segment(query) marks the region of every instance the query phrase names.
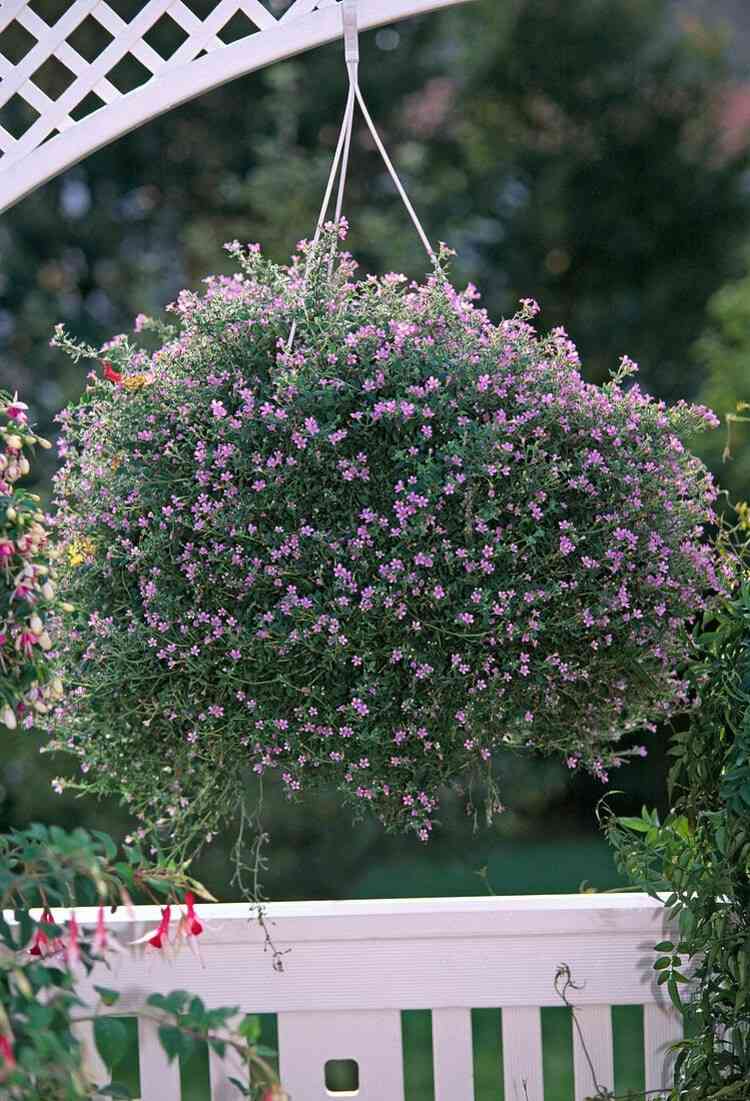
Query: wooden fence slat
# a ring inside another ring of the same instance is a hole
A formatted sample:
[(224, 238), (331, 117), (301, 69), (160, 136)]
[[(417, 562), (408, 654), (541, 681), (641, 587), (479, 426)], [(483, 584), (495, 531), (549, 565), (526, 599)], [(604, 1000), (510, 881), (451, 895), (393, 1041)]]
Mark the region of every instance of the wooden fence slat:
[(683, 1031), (681, 1017), (671, 1006), (647, 1003), (644, 1007), (644, 1044), (645, 1090), (657, 1090), (671, 1087), (674, 1058), (667, 1050), (668, 1045), (682, 1038)]
[(211, 1101), (240, 1101), (242, 1094), (230, 1081), (230, 1076), (247, 1085), (249, 1081), (248, 1066), (236, 1050), (228, 1047), (223, 1058), (217, 1055), (213, 1050), (209, 1048), (209, 1067), (211, 1090)]
[(462, 1008), (447, 1008), (432, 1011), (432, 1031), (435, 1101), (455, 1101), (459, 1098), (472, 1098), (474, 1094), (471, 1010)]
[[(583, 1101), (587, 1098), (597, 1095), (600, 1086), (612, 1091), (614, 1084), (613, 1038), (611, 1010), (609, 1006), (581, 1006), (573, 1008), (576, 1022), (572, 1022), (573, 1034), (573, 1050), (575, 1093), (575, 1101)], [(593, 1078), (589, 1058), (593, 1066), (595, 1077)]]
[(503, 1072), (505, 1101), (543, 1101), (544, 1096), (542, 1056), (541, 1013), (539, 1008), (523, 1006), (519, 1007), (502, 1007), (502, 1019)]
[(138, 1028), (141, 1101), (181, 1101), (180, 1069), (178, 1060), (169, 1062), (166, 1054), (162, 1048), (158, 1036), (158, 1023), (139, 1017)]
[(330, 1060), (355, 1060), (359, 1068), (359, 1087), (356, 1101), (404, 1101), (401, 1017), (399, 1010), (365, 1010), (354, 1012), (287, 1012), (278, 1014), (280, 1077), (284, 1088), (295, 1101), (329, 1101), (330, 1095), (325, 1086), (325, 1063)]

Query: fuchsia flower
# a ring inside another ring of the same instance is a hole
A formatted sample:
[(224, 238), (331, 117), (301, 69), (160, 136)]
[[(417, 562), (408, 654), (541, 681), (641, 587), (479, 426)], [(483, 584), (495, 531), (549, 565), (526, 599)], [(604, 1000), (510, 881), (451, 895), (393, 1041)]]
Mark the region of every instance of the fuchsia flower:
[(22, 425), (27, 423), (28, 419), (27, 413), (28, 405), (22, 402), (18, 401), (16, 393), (10, 405), (5, 408), (4, 412), (9, 418), (16, 421)]
[(103, 378), (106, 380), (111, 382), (116, 385), (121, 383), (122, 379), (122, 374), (114, 369), (110, 361), (106, 360), (102, 362), (103, 370)]
[(13, 1037), (3, 1034), (0, 1037), (0, 1057), (3, 1062), (3, 1068), (7, 1070), (13, 1069), (16, 1065), (16, 1062), (13, 1049)]
[[(50, 945), (53, 952), (59, 950), (60, 944), (58, 939), (51, 941), (50, 938), (43, 928), (38, 927), (32, 940), (32, 944), (29, 950), (29, 954), (34, 956), (43, 957), (47, 954), (48, 948)], [(45, 908), (41, 917), (40, 922), (47, 925), (54, 924), (54, 919), (50, 910)]]
[(203, 931), (203, 925), (198, 919), (195, 912), (195, 897), (191, 892), (187, 892), (184, 900), (187, 910), (186, 918), (187, 926), (190, 935), (195, 936), (201, 935)]
[(108, 943), (109, 939), (106, 927), (104, 913), (104, 908), (101, 904), (98, 909), (96, 927), (92, 943), (92, 947), (95, 954), (104, 954), (109, 946)]
[(157, 930), (150, 938), (147, 943), (155, 948), (160, 949), (163, 947), (163, 939), (166, 935), (168, 939), (168, 933), (171, 916), (171, 906), (168, 905), (162, 909), (161, 920)]

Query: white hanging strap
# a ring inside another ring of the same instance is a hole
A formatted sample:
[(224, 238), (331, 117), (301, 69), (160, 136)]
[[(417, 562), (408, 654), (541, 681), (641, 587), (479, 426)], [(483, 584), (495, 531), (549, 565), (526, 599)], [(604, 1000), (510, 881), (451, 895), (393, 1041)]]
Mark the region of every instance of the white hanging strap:
[[(358, 73), (360, 59), (357, 11), (358, 0), (342, 0), (341, 4), (346, 66), (349, 80), (347, 100), (335, 152), (312, 243), (313, 247), (308, 256), (303, 277), (303, 287), (307, 282), (311, 260), (321, 235), (330, 203), (337, 174), (339, 182), (335, 212), (335, 223), (340, 222), (348, 168), (355, 109), (358, 104), (376, 146), (403, 202), (430, 260), (435, 263), (436, 255), (383, 143), (368, 110), (359, 84)], [(291, 351), (296, 333), (297, 324), (295, 319), (291, 328), (286, 348), (287, 354)], [(329, 263), (329, 272), (333, 263), (333, 253)]]
[(346, 64), (349, 78), (349, 91), (335, 156), (313, 242), (318, 242), (325, 221), (336, 175), (341, 165), (335, 216), (335, 222), (340, 221), (347, 175), (355, 106), (356, 100), (378, 150), (430, 259), (435, 262), (436, 255), (377, 130), (367, 107), (359, 83), (358, 72), (360, 59), (357, 10), (358, 0), (342, 0), (341, 5)]
[(429, 257), (432, 261), (436, 261), (436, 255), (393, 164), (377, 131), (365, 103), (359, 84), (357, 83), (355, 90), (357, 101), (375, 143), (421, 240)]

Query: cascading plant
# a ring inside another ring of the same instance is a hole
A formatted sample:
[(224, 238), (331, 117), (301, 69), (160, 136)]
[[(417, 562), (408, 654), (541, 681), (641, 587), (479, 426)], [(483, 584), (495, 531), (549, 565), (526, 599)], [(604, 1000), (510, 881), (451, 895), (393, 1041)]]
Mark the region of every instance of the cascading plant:
[(252, 774), (273, 774), (292, 797), (321, 783), (334, 783), (350, 806), (371, 809), (387, 826), (430, 838), (442, 786), (489, 776), (495, 751), (508, 747), (552, 753), (601, 777), (643, 747), (623, 748), (622, 739), (682, 709), (686, 690), (679, 671), (688, 650), (689, 624), (726, 586), (728, 570), (702, 538), (717, 494), (710, 475), (682, 439), (717, 422), (707, 409), (680, 403), (671, 409), (645, 395), (630, 377), (636, 368), (627, 358), (602, 388), (584, 382), (575, 346), (561, 329), (540, 337), (530, 322), (539, 307), (527, 300), (517, 316), (495, 325), (475, 303), (475, 290), (454, 291), (445, 275), (446, 249), (421, 285), (394, 274), (358, 279), (348, 254), (328, 262), (342, 226), (330, 226), (317, 247), (303, 244), (287, 268), (265, 261), (257, 247), (227, 246), (241, 269), (235, 276), (208, 278), (204, 293), (183, 292), (173, 306), (171, 329), (139, 317), (135, 330), (157, 329), (159, 347), (149, 353), (123, 334), (99, 349), (77, 343), (59, 327), (53, 342), (74, 356), (101, 360), (79, 402), (63, 411), (56, 493), (62, 588), (74, 612), (64, 617), (60, 657), (71, 692), (54, 714), (55, 745), (78, 757), (83, 774), (67, 782), (96, 793), (120, 793), (148, 827), (157, 823), (174, 843), (185, 829), (197, 845), (237, 810)]
[(13, 730), (21, 723), (32, 724), (36, 715), (46, 714), (52, 703), (62, 695), (62, 683), (54, 671), (48, 657), (52, 644), (47, 622), (57, 605), (52, 550), (38, 496), (19, 486), (18, 482), (30, 472), (29, 454), (35, 446), (50, 448), (50, 443), (30, 430), (26, 403), (0, 392), (0, 719), (6, 728)]

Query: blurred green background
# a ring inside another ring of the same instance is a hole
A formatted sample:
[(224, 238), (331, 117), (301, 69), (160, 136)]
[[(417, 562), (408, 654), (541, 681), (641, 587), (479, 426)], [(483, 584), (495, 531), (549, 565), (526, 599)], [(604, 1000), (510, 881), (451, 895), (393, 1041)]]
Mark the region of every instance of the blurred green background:
[[(750, 13), (742, 3), (652, 0), (477, 0), (465, 6), (363, 34), (361, 84), (431, 238), (456, 247), (456, 282), (475, 282), (494, 317), (512, 312), (519, 297), (539, 298), (544, 326), (564, 325), (579, 345), (587, 378), (600, 382), (626, 352), (641, 365), (641, 384), (664, 400), (706, 398), (722, 415), (750, 393), (750, 172)], [(341, 48), (336, 44), (233, 82), (129, 134), (44, 186), (0, 218), (0, 386), (19, 391), (43, 431), (54, 436), (53, 415), (80, 392), (87, 367), (74, 367), (47, 343), (57, 320), (95, 344), (130, 327), (137, 312), (158, 312), (184, 286), (197, 287), (206, 273), (227, 270), (223, 241), (257, 241), (280, 260), (313, 228), (346, 94)], [(577, 890), (583, 880), (602, 890), (619, 882), (592, 813), (603, 788), (553, 762), (507, 757), (496, 764), (507, 809), (490, 828), (474, 825), (458, 798), (446, 798), (442, 829), (428, 847), (386, 836), (372, 821), (353, 826), (331, 792), (292, 807), (269, 788), (264, 822), (271, 838), (264, 887), (272, 899), (474, 894)], [(346, 207), (352, 227), (350, 246), (365, 271), (402, 270), (419, 277), (426, 268), (421, 248), (364, 128), (356, 126)], [(49, 779), (70, 765), (40, 755), (36, 734), (5, 734), (0, 745), (0, 828), (40, 819), (126, 832), (131, 824), (118, 806), (52, 795)], [(650, 738), (650, 756), (612, 776), (624, 812), (664, 801), (664, 732)], [(697, 443), (725, 486), (744, 497), (750, 471), (750, 449), (739, 425), (732, 464), (722, 465), (723, 431)], [(215, 892), (228, 898), (228, 840), (218, 839), (198, 870)], [(29, 36), (13, 23), (0, 34), (0, 53), (17, 62), (29, 48)], [(182, 40), (175, 23), (163, 18), (147, 38), (167, 57)], [(109, 77), (123, 91), (144, 79), (140, 64), (127, 57)], [(85, 57), (101, 46), (90, 18), (69, 39)], [(50, 96), (59, 95), (67, 80), (57, 68), (44, 66), (34, 77)], [(16, 134), (27, 122), (17, 99), (0, 114), (0, 124)], [(35, 11), (51, 23), (67, 8), (66, 0), (32, 0)], [(141, 7), (140, 0), (115, 0), (113, 7), (126, 19)], [(229, 42), (248, 28), (233, 20), (221, 34)], [(47, 495), (54, 453), (38, 477)], [(188, 0), (196, 15), (206, 15), (210, 0)], [(287, 3), (263, 0), (279, 14)]]

